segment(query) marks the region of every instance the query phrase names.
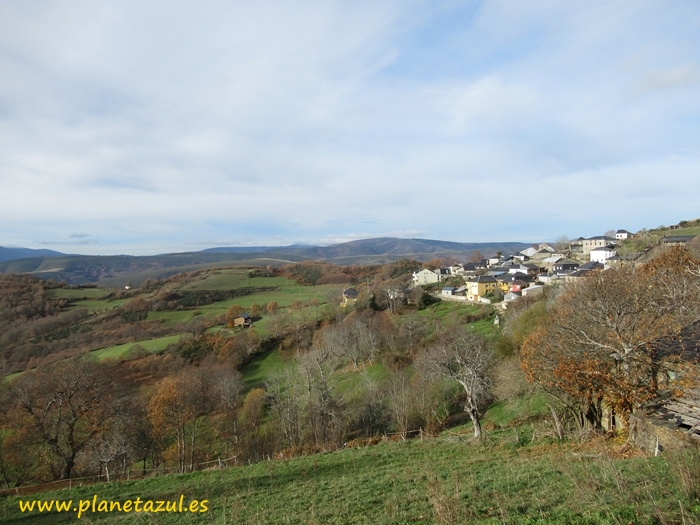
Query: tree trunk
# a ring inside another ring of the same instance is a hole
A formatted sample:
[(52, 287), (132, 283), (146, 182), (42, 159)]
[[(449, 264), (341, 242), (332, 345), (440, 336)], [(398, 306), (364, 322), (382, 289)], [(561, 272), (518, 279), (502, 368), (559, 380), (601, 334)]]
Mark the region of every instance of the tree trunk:
[(64, 459), (64, 463), (62, 469), (61, 475), (61, 479), (69, 479), (72, 471), (72, 469), (74, 466), (74, 458), (70, 457)]
[(585, 419), (587, 423), (592, 429), (597, 430), (602, 429), (602, 410), (601, 403), (598, 399), (598, 401), (588, 403), (587, 410), (585, 414)]
[(474, 437), (478, 439), (482, 439), (482, 430), (479, 417), (478, 411), (476, 408), (467, 406), (465, 410), (469, 415), (473, 423), (474, 431)]

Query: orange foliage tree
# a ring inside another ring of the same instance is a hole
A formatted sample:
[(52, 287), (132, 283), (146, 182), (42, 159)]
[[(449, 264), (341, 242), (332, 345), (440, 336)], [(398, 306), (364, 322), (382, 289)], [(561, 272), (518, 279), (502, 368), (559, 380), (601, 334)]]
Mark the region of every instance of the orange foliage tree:
[(675, 248), (638, 269), (630, 267), (594, 273), (580, 282), (568, 284), (550, 311), (548, 322), (541, 325), (537, 331), (524, 342), (521, 354), (521, 365), (529, 381), (537, 381), (548, 391), (558, 396), (577, 415), (579, 423), (597, 427), (601, 425), (603, 403), (625, 419), (633, 409), (658, 395), (658, 377), (664, 371), (669, 358), (659, 352), (658, 341), (676, 336), (682, 328), (699, 318), (698, 295), (693, 285), (695, 277), (687, 270), (692, 259), (682, 250)]
[(196, 442), (205, 427), (206, 416), (213, 412), (220, 397), (205, 372), (198, 369), (184, 369), (178, 376), (165, 378), (159, 385), (149, 404), (148, 414), (158, 439), (162, 442), (175, 438), (174, 446), (176, 453), (180, 472), (193, 469), (196, 455)]

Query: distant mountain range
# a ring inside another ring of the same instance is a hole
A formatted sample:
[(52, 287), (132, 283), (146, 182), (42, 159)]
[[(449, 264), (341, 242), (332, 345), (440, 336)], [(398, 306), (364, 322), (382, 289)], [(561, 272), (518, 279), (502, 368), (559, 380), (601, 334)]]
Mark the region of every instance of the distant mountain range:
[(45, 249), (11, 248), (0, 247), (0, 262), (9, 260), (33, 257), (52, 257), (65, 255), (63, 253), (51, 250)]
[(317, 260), (343, 265), (368, 264), (381, 264), (407, 258), (425, 261), (438, 257), (452, 257), (464, 261), (476, 251), (487, 257), (497, 252), (512, 253), (527, 248), (531, 244), (516, 242), (473, 243), (461, 243), (435, 240), (388, 238), (384, 237), (347, 242), (324, 247), (299, 245), (268, 247), (220, 247), (207, 249), (202, 251), (150, 256), (98, 256), (66, 255), (50, 250), (34, 250), (23, 248), (0, 248), (0, 273), (31, 273), (46, 279), (63, 280), (76, 284), (95, 282), (110, 286), (119, 286), (130, 279), (135, 285), (148, 278), (160, 278), (183, 272), (210, 267), (226, 265), (277, 265), (312, 260)]
[(499, 251), (505, 252), (518, 251), (527, 248), (530, 244), (510, 242), (496, 243), (467, 243), (422, 239), (407, 239), (383, 237), (352, 241), (324, 247), (303, 245), (295, 245), (282, 247), (238, 248), (221, 247), (204, 250), (205, 253), (267, 253), (288, 254), (307, 259), (328, 261), (340, 264), (361, 264), (351, 259), (377, 258), (381, 259), (386, 258), (386, 262), (407, 258), (422, 260), (450, 255), (458, 257), (468, 256), (477, 251), (482, 252), (486, 255), (491, 255)]

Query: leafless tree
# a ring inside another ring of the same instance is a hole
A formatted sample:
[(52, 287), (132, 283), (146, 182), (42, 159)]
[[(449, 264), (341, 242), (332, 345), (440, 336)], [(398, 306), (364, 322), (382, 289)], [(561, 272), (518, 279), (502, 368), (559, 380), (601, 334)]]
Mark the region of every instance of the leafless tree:
[(289, 447), (294, 447), (300, 445), (302, 440), (302, 409), (300, 401), (303, 397), (303, 387), (300, 383), (296, 370), (287, 368), (270, 375), (266, 382), (266, 390), (271, 413), (275, 420), (284, 442)]
[(335, 393), (331, 379), (335, 374), (341, 361), (337, 353), (337, 348), (330, 341), (322, 339), (314, 344), (313, 348), (308, 353), (298, 356), (299, 367), (304, 383), (308, 427), (313, 442), (318, 445), (324, 445), (336, 441), (341, 435), (344, 423), (343, 404), (342, 399)]
[(466, 330), (462, 327), (456, 326), (439, 334), (436, 342), (425, 350), (419, 357), (418, 363), (420, 368), (435, 376), (456, 381), (462, 386), (466, 398), (464, 409), (472, 420), (474, 428), (474, 435), (477, 439), (482, 437), (482, 432), (480, 420), (480, 413), (490, 398), (492, 385), (491, 373), (494, 362), (494, 357), (492, 352), (483, 336)]

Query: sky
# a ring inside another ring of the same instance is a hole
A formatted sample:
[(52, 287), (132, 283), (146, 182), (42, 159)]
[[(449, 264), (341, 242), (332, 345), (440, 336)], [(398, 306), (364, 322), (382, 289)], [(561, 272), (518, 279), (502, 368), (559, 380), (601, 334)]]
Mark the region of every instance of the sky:
[(599, 235), (610, 229), (638, 230), (700, 217), (700, 3), (696, 1), (393, 1), (234, 1), (38, 1), (0, 3), (0, 245), (52, 249), (66, 253), (139, 255), (199, 250), (211, 247), (334, 243), (383, 236), (471, 242), (510, 241), (535, 242), (559, 238)]

